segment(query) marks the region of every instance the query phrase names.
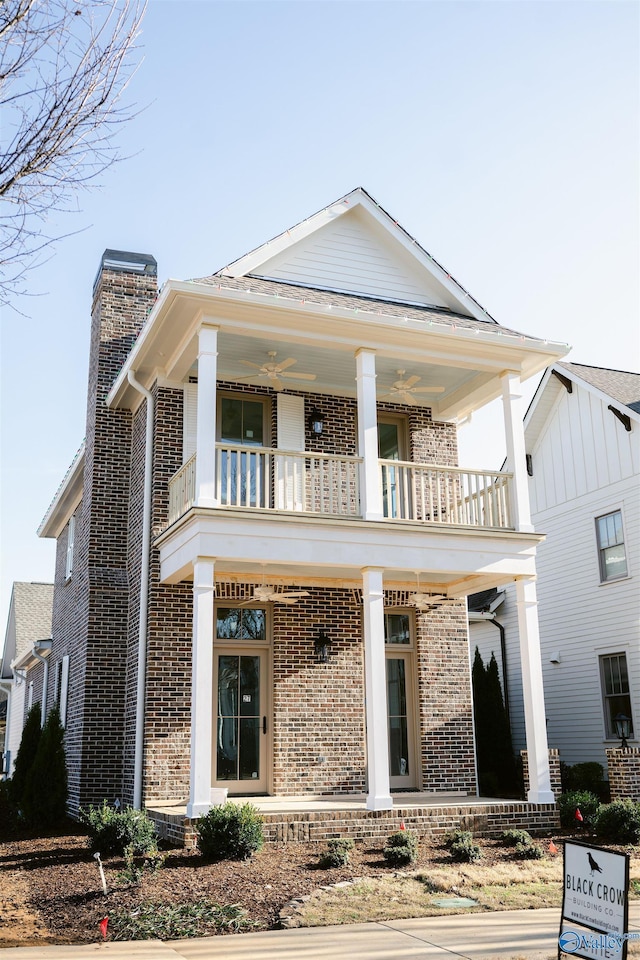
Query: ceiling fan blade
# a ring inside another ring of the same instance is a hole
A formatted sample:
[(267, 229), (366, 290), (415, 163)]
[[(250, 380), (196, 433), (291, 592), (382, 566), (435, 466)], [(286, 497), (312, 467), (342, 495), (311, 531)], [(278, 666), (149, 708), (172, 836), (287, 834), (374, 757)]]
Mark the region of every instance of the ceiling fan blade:
[(403, 385), (405, 389), (409, 389), (421, 379), (420, 376), (414, 375), (404, 381)]
[(289, 367), (297, 363), (297, 360), (294, 358), (287, 358), (287, 359), (277, 364), (276, 368), (278, 373), (279, 373), (285, 370)]
[(446, 388), (441, 386), (435, 386), (433, 387), (414, 387), (411, 392), (414, 393), (443, 393)]
[(294, 373), (280, 372), (278, 375), (284, 378), (287, 378), (301, 380), (307, 380), (311, 381), (315, 380), (317, 376), (316, 374), (300, 373)]
[(402, 401), (409, 405), (417, 405), (417, 401), (414, 398), (410, 392), (399, 392), (399, 396), (401, 397)]
[(286, 591), (276, 596), (280, 597), (291, 598), (307, 597), (310, 595), (308, 591)]
[(253, 368), (261, 371), (263, 369), (263, 365), (254, 363), (254, 362), (244, 359), (240, 359), (238, 362), (244, 365), (249, 366)]
[(284, 389), (284, 386), (280, 380), (275, 376), (269, 376), (269, 381), (270, 383), (276, 391), (280, 391)]
[(288, 598), (282, 595), (276, 595), (274, 594), (272, 598), (273, 602), (282, 603), (288, 605), (294, 605), (297, 603), (297, 599), (293, 598)]

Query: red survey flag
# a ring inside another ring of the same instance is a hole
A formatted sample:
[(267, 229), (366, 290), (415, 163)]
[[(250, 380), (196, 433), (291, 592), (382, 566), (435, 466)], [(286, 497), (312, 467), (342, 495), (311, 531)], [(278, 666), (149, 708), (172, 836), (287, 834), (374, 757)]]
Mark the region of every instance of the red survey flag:
[(549, 844), (549, 852), (552, 854), (557, 854), (559, 851), (559, 849), (552, 840), (551, 840)]
[(100, 922), (99, 926), (103, 939), (106, 939), (107, 935), (108, 917), (104, 917)]
[(402, 831), (406, 830), (405, 824), (403, 819), (402, 818), (400, 826), (400, 830)]
[(580, 822), (583, 822), (584, 819), (579, 808), (576, 808), (575, 815), (575, 819)]

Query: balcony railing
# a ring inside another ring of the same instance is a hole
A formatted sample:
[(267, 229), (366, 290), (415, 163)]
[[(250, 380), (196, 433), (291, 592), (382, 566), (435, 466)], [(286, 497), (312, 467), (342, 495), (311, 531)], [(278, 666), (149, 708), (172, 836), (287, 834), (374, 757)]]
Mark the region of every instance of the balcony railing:
[(512, 475), (507, 473), (472, 471), (459, 468), (426, 465), (400, 461), (382, 460), (383, 511), (386, 518), (503, 529), (511, 527), (509, 496), (509, 485)]
[[(222, 507), (275, 510), (288, 512), (356, 518), (361, 516), (359, 484), (361, 458), (304, 452), (293, 452), (264, 448), (217, 444), (216, 452), (217, 499)], [(380, 464), (385, 519), (500, 529), (511, 528), (509, 501), (510, 474), (383, 460)], [(169, 481), (169, 526), (195, 503), (195, 454)]]

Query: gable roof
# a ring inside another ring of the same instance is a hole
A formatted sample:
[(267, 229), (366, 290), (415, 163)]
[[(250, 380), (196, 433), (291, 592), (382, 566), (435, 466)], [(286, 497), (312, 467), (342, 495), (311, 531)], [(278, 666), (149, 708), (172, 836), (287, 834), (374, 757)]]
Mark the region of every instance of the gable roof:
[(348, 194), (221, 269), (213, 276), (238, 278), (249, 276), (380, 299), (440, 308), (488, 322), (496, 323), (462, 285), (401, 226), (386, 212), (364, 188), (359, 187)]
[(527, 449), (532, 449), (536, 443), (544, 426), (554, 407), (557, 398), (564, 389), (562, 380), (571, 381), (599, 397), (604, 402), (613, 401), (610, 407), (624, 408), (618, 412), (629, 420), (628, 429), (631, 429), (631, 420), (640, 423), (640, 374), (566, 362), (557, 361), (548, 368), (542, 377), (526, 413), (524, 420)]
[(51, 637), (54, 584), (49, 583), (31, 582), (14, 582), (11, 597), (2, 663), (2, 676), (10, 676), (10, 663), (28, 651), (34, 642), (45, 640)]
[(566, 362), (561, 362), (556, 365), (576, 375), (581, 379), (595, 387), (615, 401), (629, 407), (636, 412), (640, 414), (640, 373), (635, 373)]

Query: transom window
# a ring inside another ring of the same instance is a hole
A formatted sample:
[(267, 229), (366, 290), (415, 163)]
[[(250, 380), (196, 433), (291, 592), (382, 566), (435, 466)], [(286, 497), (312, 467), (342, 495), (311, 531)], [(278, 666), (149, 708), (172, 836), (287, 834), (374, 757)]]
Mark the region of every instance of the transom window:
[(265, 642), (267, 638), (266, 619), (267, 613), (264, 608), (253, 608), (225, 607), (219, 606), (216, 610), (216, 636), (218, 640), (241, 641), (256, 641)]
[(410, 617), (408, 613), (404, 612), (402, 613), (385, 613), (385, 643), (389, 645), (411, 645)]
[[(616, 738), (615, 716), (622, 714), (632, 719), (631, 708), (631, 702), (627, 664), (625, 652), (600, 657), (601, 676), (606, 733), (607, 738)], [(633, 736), (633, 729), (630, 734)]]
[(628, 573), (621, 510), (596, 518), (596, 528), (599, 554), (600, 574), (601, 583), (627, 576)]

